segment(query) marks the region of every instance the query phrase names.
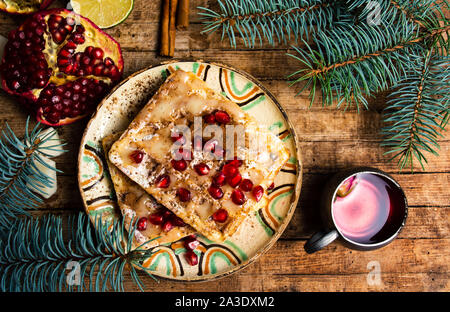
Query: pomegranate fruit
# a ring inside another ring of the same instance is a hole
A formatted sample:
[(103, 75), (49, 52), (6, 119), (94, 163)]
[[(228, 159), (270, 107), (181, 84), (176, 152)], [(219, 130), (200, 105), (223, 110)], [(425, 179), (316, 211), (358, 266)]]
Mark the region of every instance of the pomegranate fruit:
[(105, 95), (121, 78), (123, 71), (123, 60), (121, 50), (118, 43), (89, 20), (65, 9), (55, 9), (34, 14), (17, 29), (10, 32), (0, 67), (2, 87), (9, 93), (19, 98), (21, 103), (25, 105), (34, 112), (38, 121), (51, 126), (58, 126), (71, 123), (88, 115), (94, 111), (100, 101)]
[(30, 14), (38, 11), (43, 10), (49, 6), (54, 0), (2, 0), (0, 3), (0, 10), (8, 13), (15, 14)]

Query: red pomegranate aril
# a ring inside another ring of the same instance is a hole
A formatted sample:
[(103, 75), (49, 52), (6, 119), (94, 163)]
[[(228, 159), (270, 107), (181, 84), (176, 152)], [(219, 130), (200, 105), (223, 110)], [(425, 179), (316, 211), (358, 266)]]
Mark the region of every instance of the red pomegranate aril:
[(130, 157), (135, 163), (139, 163), (138, 164), (142, 162), (144, 154), (142, 151), (138, 150), (135, 150), (137, 151), (133, 151), (130, 155)]
[(144, 217), (143, 217), (139, 219), (137, 225), (137, 230), (142, 231), (146, 230), (148, 221), (148, 219)]
[(204, 163), (200, 163), (196, 165), (195, 164), (194, 168), (198, 175), (202, 175), (200, 176), (206, 175), (208, 174), (210, 170), (209, 166)]
[(223, 172), (219, 172), (213, 179), (213, 184), (217, 186), (222, 186), (224, 185), (226, 181), (226, 177)]
[(189, 236), (187, 237), (186, 237), (184, 241), (184, 245), (187, 250), (194, 250), (199, 246), (200, 242), (194, 237)]
[(249, 179), (243, 179), (239, 187), (239, 188), (245, 192), (250, 192), (253, 188), (253, 182)]
[(264, 190), (262, 186), (258, 185), (259, 186), (255, 186), (252, 191), (252, 194), (257, 202), (259, 202), (263, 196), (264, 194)]
[(176, 193), (181, 202), (186, 202), (190, 200), (191, 198), (191, 192), (188, 190), (184, 188), (179, 188)]
[(195, 253), (195, 252), (190, 250), (185, 253), (185, 258), (189, 265), (194, 266), (198, 264), (198, 257)]
[(215, 199), (217, 199), (217, 200), (222, 198), (224, 194), (221, 188), (214, 185), (211, 185), (208, 189), (209, 194)]
[(234, 204), (239, 205), (245, 204), (246, 198), (243, 192), (239, 189), (235, 189), (235, 191), (234, 189), (231, 195), (231, 198)]
[(172, 218), (173, 214), (174, 215), (171, 211), (166, 208), (164, 208), (163, 211), (163, 216), (164, 220), (168, 220), (168, 219)]
[(170, 176), (165, 174), (160, 176), (156, 179), (155, 183), (158, 188), (167, 188), (170, 184)]
[(222, 209), (218, 209), (212, 216), (213, 220), (217, 222), (223, 223), (224, 222), (228, 219), (228, 214), (227, 210), (220, 208)]
[(235, 188), (240, 184), (242, 180), (242, 177), (239, 173), (232, 177), (227, 177), (227, 182), (231, 187)]
[(227, 178), (232, 177), (238, 174), (239, 172), (238, 168), (235, 166), (231, 164), (225, 164), (223, 167), (222, 171)]
[(94, 48), (91, 53), (92, 56), (97, 59), (103, 59), (104, 53), (102, 49), (98, 48)]
[(231, 119), (228, 113), (224, 111), (220, 110), (216, 112), (215, 112), (214, 116), (216, 121), (221, 124), (228, 124), (231, 120)]
[(178, 160), (172, 160), (171, 163), (173, 168), (178, 171), (183, 171), (187, 168), (187, 164), (186, 160), (182, 159)]
[(238, 167), (242, 166), (243, 162), (241, 159), (239, 159), (235, 156), (233, 160), (228, 161), (227, 164), (229, 164), (233, 166)]
[(157, 212), (152, 214), (148, 217), (148, 218), (151, 224), (152, 223), (154, 225), (159, 225), (163, 224), (164, 220), (163, 214), (159, 212)]
[(171, 221), (167, 221), (163, 224), (162, 229), (164, 232), (168, 232), (174, 228), (174, 226)]
[(214, 124), (216, 122), (216, 118), (215, 118), (214, 114), (208, 114), (204, 116), (204, 121), (209, 124)]
[(102, 75), (104, 68), (105, 68), (103, 64), (98, 64), (100, 65), (96, 65), (93, 70), (94, 74), (97, 76), (98, 76)]
[(171, 136), (171, 138), (173, 142), (177, 142), (177, 144), (184, 145), (186, 142), (186, 140), (183, 134), (181, 133), (172, 133)]
[(109, 66), (114, 65), (114, 63), (112, 59), (108, 57), (107, 56), (104, 60), (104, 62), (105, 66)]
[(186, 225), (182, 219), (177, 216), (173, 214), (173, 215), (170, 219), (170, 220), (173, 224), (173, 225), (178, 227), (182, 227)]
[(275, 186), (274, 182), (270, 183), (272, 184), (266, 189), (269, 191), (273, 190)]

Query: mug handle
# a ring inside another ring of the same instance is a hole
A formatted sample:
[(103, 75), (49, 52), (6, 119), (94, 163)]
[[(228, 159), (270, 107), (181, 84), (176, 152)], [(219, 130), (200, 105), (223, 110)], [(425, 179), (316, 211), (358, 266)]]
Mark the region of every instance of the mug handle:
[(310, 254), (320, 250), (335, 240), (339, 235), (337, 231), (333, 229), (333, 230), (327, 232), (325, 231), (320, 231), (316, 233), (305, 243), (304, 248), (307, 253)]

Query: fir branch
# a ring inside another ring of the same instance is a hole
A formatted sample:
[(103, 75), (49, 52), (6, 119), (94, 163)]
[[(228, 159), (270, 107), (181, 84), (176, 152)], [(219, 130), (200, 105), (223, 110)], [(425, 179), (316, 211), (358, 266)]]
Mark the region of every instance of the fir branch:
[(385, 138), (382, 145), (390, 149), (386, 154), (393, 155), (391, 159), (398, 158), (398, 165), (401, 170), (407, 166), (413, 169), (413, 162), (414, 158), (418, 161), (423, 169), (427, 161), (425, 153), (437, 154), (436, 150), (439, 149), (438, 138), (448, 122), (450, 111), (450, 86), (448, 82), (450, 78), (450, 57), (436, 55), (431, 48), (426, 55), (418, 58), (414, 64), (408, 71), (406, 76), (395, 87), (395, 91), (389, 95), (388, 106), (385, 111), (385, 120), (386, 126), (381, 130)]
[(254, 48), (258, 41), (261, 46), (264, 38), (272, 45), (279, 43), (286, 43), (293, 38), (296, 42), (300, 39), (308, 36), (308, 32), (316, 32), (331, 26), (335, 22), (343, 21), (351, 17), (343, 8), (338, 5), (338, 1), (312, 0), (290, 0), (286, 1), (270, 0), (217, 0), (221, 11), (217, 12), (207, 8), (199, 7), (204, 26), (202, 33), (211, 33), (221, 29), (223, 41), (225, 36), (228, 36), (232, 47), (236, 47), (236, 37), (242, 37), (245, 46)]
[(331, 105), (336, 99), (338, 108), (344, 103), (346, 109), (354, 103), (359, 108), (360, 103), (367, 107), (367, 98), (378, 92), (388, 89), (392, 84), (397, 82), (408, 67), (413, 57), (411, 48), (424, 39), (416, 37), (417, 27), (410, 23), (395, 23), (377, 27), (373, 27), (366, 24), (338, 26), (331, 30), (319, 33), (314, 36), (312, 45), (304, 41), (305, 49), (294, 48), (298, 55), (287, 54), (303, 64), (303, 68), (295, 72), (288, 77), (293, 85), (302, 81), (306, 82), (305, 86), (299, 93), (310, 86), (311, 104), (314, 100), (317, 87), (321, 89), (323, 105)]
[(123, 221), (104, 222), (100, 219), (96, 220), (96, 229), (93, 228), (89, 219), (84, 213), (71, 217), (67, 225), (63, 224), (63, 220), (60, 216), (48, 215), (37, 219), (29, 218), (22, 218), (16, 219), (8, 230), (0, 232), (1, 236), (0, 245), (0, 291), (101, 291), (123, 291), (123, 285), (125, 269), (128, 269), (133, 280), (142, 291), (142, 283), (137, 274), (135, 266), (143, 269), (152, 276), (141, 264), (142, 260), (149, 256), (151, 252), (139, 248), (132, 250), (132, 240), (134, 236), (135, 226), (126, 234)]
[[(445, 0), (438, 2), (434, 0), (377, 0), (376, 3), (379, 7), (380, 19), (389, 23), (395, 22), (399, 23), (412, 22), (419, 26), (421, 32), (430, 34), (439, 29), (448, 29), (444, 32), (440, 32), (434, 35), (432, 42), (437, 38), (441, 49), (437, 49), (443, 56), (449, 51), (448, 42), (448, 31), (449, 21), (445, 16), (445, 12), (449, 10), (449, 2)], [(361, 21), (366, 21), (368, 17), (373, 11), (374, 7), (367, 5), (374, 2), (369, 0), (346, 0), (350, 10), (362, 9), (357, 19)]]
[(2, 131), (0, 139), (0, 225), (10, 225), (10, 220), (14, 218), (18, 215), (28, 215), (28, 210), (35, 209), (40, 206), (43, 202), (42, 198), (31, 191), (29, 185), (50, 186), (57, 182), (38, 169), (37, 164), (41, 164), (49, 169), (62, 172), (44, 162), (43, 156), (49, 156), (49, 152), (62, 151), (63, 144), (59, 144), (51, 145), (55, 132), (50, 132), (43, 136), (41, 135), (42, 129), (38, 124), (30, 131), (28, 117), (25, 127), (25, 138), (22, 140), (18, 139), (7, 123)]

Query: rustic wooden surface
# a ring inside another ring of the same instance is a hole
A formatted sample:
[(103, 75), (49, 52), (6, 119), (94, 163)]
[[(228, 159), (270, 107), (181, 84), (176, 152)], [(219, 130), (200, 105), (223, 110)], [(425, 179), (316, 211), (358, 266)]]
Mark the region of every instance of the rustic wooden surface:
[[(177, 31), (175, 58), (190, 58), (224, 63), (246, 71), (260, 80), (275, 95), (286, 110), (297, 131), (304, 164), (304, 181), (298, 206), (292, 221), (282, 237), (269, 252), (245, 269), (231, 276), (213, 282), (195, 283), (182, 283), (163, 281), (157, 283), (141, 274), (148, 291), (398, 291), (449, 291), (450, 263), (450, 139), (448, 132), (441, 140), (440, 157), (428, 156), (429, 163), (423, 172), (417, 166), (416, 173), (398, 172), (395, 163), (389, 163), (380, 145), (381, 109), (384, 103), (384, 97), (377, 97), (373, 102), (370, 110), (359, 113), (351, 110), (344, 113), (331, 108), (323, 108), (318, 104), (309, 108), (306, 92), (296, 97), (296, 88), (289, 88), (284, 78), (299, 64), (284, 54), (291, 51), (288, 45), (276, 46), (264, 45), (253, 50), (244, 48), (241, 43), (236, 50), (231, 48), (226, 40), (222, 42), (218, 33), (210, 36), (199, 34), (202, 28), (196, 13), (196, 6), (210, 7), (214, 1), (191, 0), (191, 25), (187, 31)], [(363, 252), (349, 250), (336, 243), (313, 255), (306, 254), (303, 249), (304, 242), (313, 232), (320, 229), (320, 222), (316, 204), (323, 184), (332, 173), (347, 166), (370, 165), (392, 174), (406, 191), (410, 207), (406, 226), (398, 238), (388, 246), (375, 251)], [(158, 56), (158, 45), (160, 1), (135, 0), (135, 8), (127, 20), (120, 25), (107, 31), (121, 43), (125, 60), (125, 77), (147, 66), (157, 64), (168, 59)], [(77, 155), (82, 134), (87, 122), (85, 121), (61, 128), (59, 132), (68, 143), (69, 152), (57, 159), (57, 167), (65, 173), (58, 176), (58, 191), (38, 213), (68, 214), (83, 209), (77, 185)], [(23, 134), (27, 113), (10, 97), (0, 90), (0, 128), (7, 122), (17, 134)], [(20, 18), (0, 14), (0, 34), (6, 36), (8, 32), (20, 23)], [(368, 283), (368, 274), (373, 270), (372, 261), (380, 263), (381, 280), (379, 284)], [(132, 291), (137, 289), (128, 278), (125, 289)], [(66, 2), (58, 1), (52, 6), (63, 7)]]

